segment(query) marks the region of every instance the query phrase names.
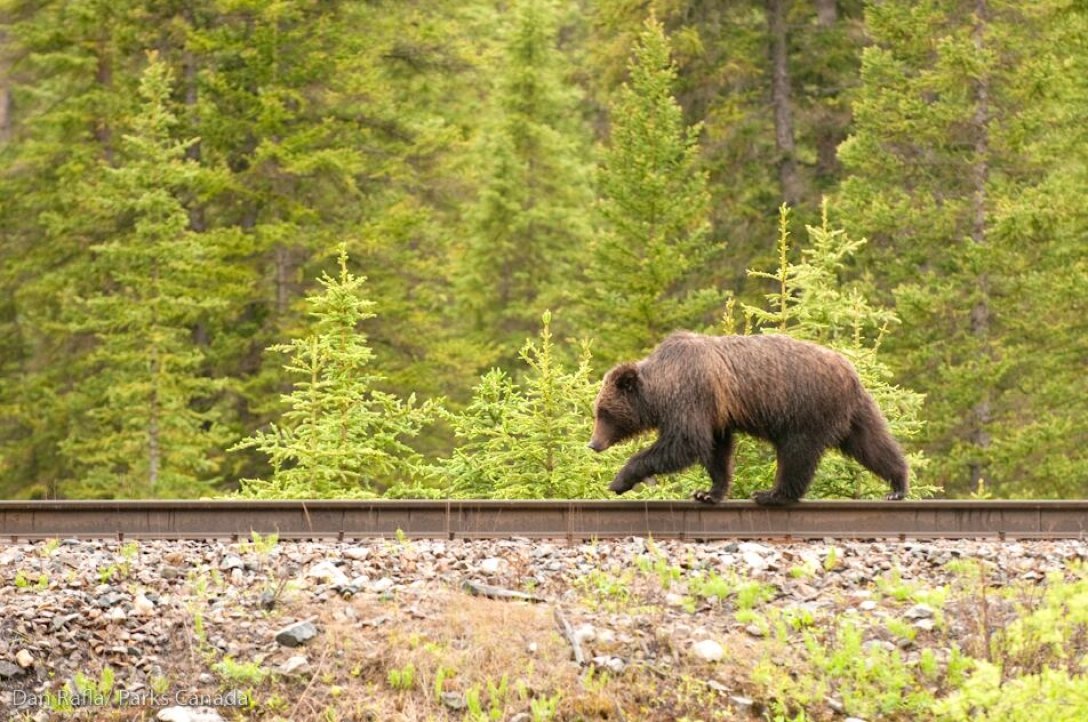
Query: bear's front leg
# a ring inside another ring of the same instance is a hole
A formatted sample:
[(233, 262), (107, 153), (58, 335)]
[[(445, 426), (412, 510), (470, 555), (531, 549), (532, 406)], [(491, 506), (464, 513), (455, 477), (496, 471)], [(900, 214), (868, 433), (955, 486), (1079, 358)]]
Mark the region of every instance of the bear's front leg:
[(678, 438), (663, 436), (650, 446), (631, 457), (618, 473), (613, 481), (609, 486), (610, 490), (621, 495), (641, 482), (652, 482), (655, 474), (676, 472), (686, 468), (696, 461), (698, 455), (695, 446)]

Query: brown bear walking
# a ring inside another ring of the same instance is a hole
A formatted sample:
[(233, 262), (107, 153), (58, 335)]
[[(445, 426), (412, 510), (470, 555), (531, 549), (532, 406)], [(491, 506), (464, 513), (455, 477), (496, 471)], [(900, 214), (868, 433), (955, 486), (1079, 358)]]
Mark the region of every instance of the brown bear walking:
[(656, 473), (677, 472), (699, 461), (706, 468), (713, 483), (708, 491), (695, 492), (695, 500), (715, 504), (727, 495), (732, 478), (734, 433), (746, 433), (773, 442), (777, 453), (777, 470), (774, 489), (755, 493), (755, 501), (766, 506), (795, 503), (808, 489), (824, 450), (834, 446), (892, 484), (888, 499), (903, 499), (908, 489), (908, 465), (873, 398), (864, 389), (853, 366), (842, 355), (818, 345), (777, 335), (715, 337), (679, 331), (666, 338), (645, 360), (618, 365), (607, 373), (594, 405), (595, 425), (589, 447), (597, 452), (654, 427), (660, 435), (652, 445), (630, 457), (608, 488), (620, 495)]

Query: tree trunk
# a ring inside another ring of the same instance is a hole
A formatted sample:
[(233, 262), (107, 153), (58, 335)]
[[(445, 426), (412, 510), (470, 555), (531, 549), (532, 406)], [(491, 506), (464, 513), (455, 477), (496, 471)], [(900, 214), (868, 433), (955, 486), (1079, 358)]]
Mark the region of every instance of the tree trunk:
[[(97, 62), (95, 82), (103, 89), (109, 89), (112, 85), (113, 67), (107, 40), (99, 40), (97, 44)], [(113, 164), (112, 134), (108, 119), (102, 115), (93, 119), (92, 131), (95, 138), (101, 146), (102, 156), (109, 165)]]
[[(10, 85), (11, 85), (10, 64), (9, 60), (0, 51), (0, 145), (10, 140), (11, 132), (13, 103)], [(5, 48), (7, 44), (6, 35), (0, 30), (0, 48)]]
[[(975, 135), (974, 152), (974, 164), (971, 170), (972, 190), (971, 242), (977, 246), (986, 246), (986, 211), (989, 164), (990, 77), (984, 72), (975, 82), (975, 111), (972, 121)], [(976, 448), (976, 458), (969, 462), (970, 487), (975, 490), (984, 477), (984, 459), (991, 441), (988, 427), (992, 419), (992, 395), (988, 380), (979, 380), (982, 387), (980, 398), (972, 410), (972, 427), (969, 440)], [(976, 341), (979, 354), (987, 361), (992, 360), (993, 351), (990, 345), (990, 307), (988, 275), (983, 270), (977, 280), (977, 298), (970, 312), (970, 330)], [(987, 17), (987, 0), (975, 0), (975, 22), (972, 35), (976, 51), (981, 55), (984, 48)]]
[(822, 28), (829, 28), (835, 25), (838, 19), (838, 13), (837, 0), (815, 0), (818, 24)]
[(791, 104), (791, 93), (788, 60), (788, 40), (786, 18), (788, 0), (767, 0), (766, 12), (770, 42), (770, 51), (772, 71), (772, 101), (774, 116), (776, 147), (778, 154), (778, 171), (781, 195), (787, 204), (795, 207), (800, 197), (800, 182), (798, 176)]

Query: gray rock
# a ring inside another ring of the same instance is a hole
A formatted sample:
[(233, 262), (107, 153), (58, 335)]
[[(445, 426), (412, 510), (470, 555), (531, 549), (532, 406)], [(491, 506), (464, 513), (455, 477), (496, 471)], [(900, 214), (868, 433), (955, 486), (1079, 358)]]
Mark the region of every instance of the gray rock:
[(303, 620), (283, 628), (275, 634), (275, 639), (280, 645), (293, 648), (304, 644), (317, 635), (317, 629), (311, 620)]
[(127, 595), (115, 591), (111, 591), (99, 596), (94, 602), (95, 606), (104, 609), (111, 608), (128, 599)]
[(705, 639), (693, 644), (691, 648), (691, 652), (697, 659), (708, 662), (716, 662), (721, 660), (724, 655), (724, 650), (718, 642), (709, 639)]
[(8, 679), (22, 675), (26, 672), (22, 667), (7, 661), (0, 661), (0, 679)]
[(237, 569), (244, 570), (245, 566), (244, 561), (239, 556), (232, 554), (227, 554), (221, 559), (219, 566), (220, 570), (225, 571)]
[(390, 591), (395, 586), (395, 582), (390, 577), (383, 577), (370, 584), (369, 590), (374, 593), (381, 594)]
[(311, 667), (306, 656), (300, 655), (289, 657), (279, 668), (279, 672), (284, 675), (305, 674), (311, 672)]
[(307, 577), (325, 581), (337, 586), (344, 586), (348, 585), (349, 581), (348, 577), (334, 564), (328, 561), (323, 561), (316, 564), (309, 569), (307, 573)]
[(161, 722), (225, 722), (214, 708), (204, 707), (177, 706), (160, 709), (155, 719)]
[(449, 709), (457, 711), (466, 708), (466, 703), (464, 698), (461, 694), (454, 692), (443, 692), (441, 695), (441, 701)]
[(934, 610), (926, 604), (916, 604), (905, 612), (904, 616), (909, 619), (926, 619), (934, 617)]
[(343, 556), (349, 559), (357, 561), (361, 561), (365, 560), (370, 556), (371, 550), (369, 547), (357, 546), (345, 548), (342, 552)]

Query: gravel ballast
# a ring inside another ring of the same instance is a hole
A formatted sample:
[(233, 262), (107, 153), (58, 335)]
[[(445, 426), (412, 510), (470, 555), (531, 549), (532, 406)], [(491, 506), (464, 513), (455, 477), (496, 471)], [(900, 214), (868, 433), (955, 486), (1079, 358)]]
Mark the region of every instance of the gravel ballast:
[[(365, 688), (353, 705), (371, 705), (376, 719), (387, 712), (382, 702), (424, 685), (422, 681), (391, 676), (430, 643), (435, 660), (453, 659), (472, 643), (471, 624), (496, 624), (515, 665), (553, 661), (575, 680), (589, 668), (619, 679), (647, 669), (664, 683), (674, 674), (701, 676), (716, 701), (737, 715), (758, 714), (759, 707), (733, 673), (743, 660), (757, 655), (767, 626), (737, 613), (746, 588), (759, 609), (796, 609), (813, 618), (896, 619), (916, 630), (918, 641), (955, 639), (962, 620), (911, 597), (910, 588), (934, 589), (963, 582), (957, 560), (976, 560), (986, 569), (983, 586), (1038, 585), (1088, 558), (1085, 541), (830, 541), (802, 543), (732, 542), (690, 543), (636, 539), (569, 544), (526, 540), (297, 542), (59, 541), (0, 545), (0, 707), (20, 719), (50, 720), (59, 699), (83, 697), (86, 719), (182, 718), (183, 709), (226, 718), (309, 719)], [(395, 719), (460, 718), (437, 694), (433, 708), (388, 707)], [(463, 699), (470, 670), (450, 668), (442, 695)], [(720, 600), (696, 584), (726, 578), (732, 591)], [(507, 598), (479, 595), (480, 588), (520, 592)], [(911, 650), (899, 640), (874, 638), (868, 642)], [(573, 660), (572, 644), (580, 646), (581, 668)], [(544, 699), (543, 692), (528, 690), (525, 699)], [(567, 620), (568, 636), (554, 620)]]

